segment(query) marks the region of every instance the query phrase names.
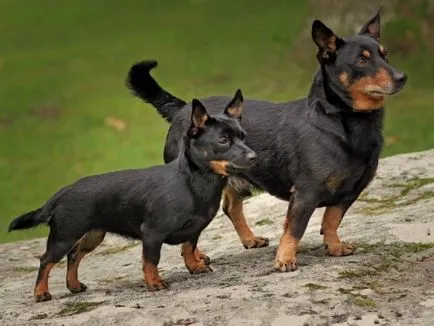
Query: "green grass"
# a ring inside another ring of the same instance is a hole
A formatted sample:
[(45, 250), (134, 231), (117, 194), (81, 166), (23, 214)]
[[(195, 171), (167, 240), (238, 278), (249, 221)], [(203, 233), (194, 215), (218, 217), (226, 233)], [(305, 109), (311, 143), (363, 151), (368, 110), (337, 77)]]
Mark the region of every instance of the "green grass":
[[(194, 96), (203, 97), (215, 94), (231, 94), (240, 86), (246, 96), (281, 101), (297, 98), (306, 94), (316, 63), (313, 45), (307, 41), (305, 53), (294, 53), (294, 45), (301, 31), (310, 25), (309, 19), (313, 11), (308, 2), (280, 0), (269, 2), (246, 0), (232, 1), (178, 0), (152, 1), (127, 0), (121, 3), (115, 0), (95, 1), (77, 0), (63, 3), (53, 0), (26, 0), (14, 1), (0, 0), (0, 76), (0, 243), (44, 235), (46, 228), (6, 234), (7, 225), (15, 216), (40, 206), (58, 188), (85, 175), (126, 168), (145, 167), (162, 162), (162, 152), (167, 125), (151, 107), (132, 97), (124, 86), (124, 80), (131, 63), (153, 57), (161, 63), (154, 73), (162, 86), (188, 101)], [(403, 93), (390, 101), (385, 132), (389, 140), (383, 155), (433, 148), (434, 136), (432, 129), (434, 112), (431, 108), (434, 64), (429, 53), (419, 52), (411, 56), (396, 54), (396, 64), (410, 73), (410, 83)], [(126, 129), (119, 131), (103, 123), (108, 116), (124, 121)], [(390, 35), (392, 40), (405, 22), (391, 24)], [(302, 65), (296, 58), (301, 55), (306, 57)]]

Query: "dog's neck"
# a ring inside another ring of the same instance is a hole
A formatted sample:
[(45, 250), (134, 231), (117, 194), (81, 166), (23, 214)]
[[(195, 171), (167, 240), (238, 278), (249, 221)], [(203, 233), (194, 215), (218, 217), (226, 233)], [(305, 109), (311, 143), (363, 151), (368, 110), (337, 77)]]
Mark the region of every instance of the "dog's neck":
[(309, 106), (313, 106), (320, 105), (323, 109), (326, 114), (349, 114), (354, 113), (354, 109), (345, 102), (333, 89), (326, 71), (324, 66), (322, 66), (315, 74), (308, 98), (308, 102)]
[(209, 165), (204, 166), (204, 162), (198, 162), (189, 150), (188, 140), (184, 139), (181, 143), (178, 158), (176, 159), (179, 176), (182, 176), (192, 192), (193, 193), (204, 201), (213, 200), (219, 200), (220, 202), (222, 192), (227, 183), (228, 177), (213, 172)]
[(313, 123), (319, 128), (338, 137), (348, 145), (348, 149), (353, 153), (368, 160), (372, 158), (372, 155), (376, 156), (380, 153), (383, 143), (382, 133), (384, 116), (384, 110), (383, 108), (367, 112), (356, 112), (341, 98), (333, 90), (328, 80), (325, 69), (320, 69), (316, 74), (309, 94), (307, 100), (308, 111), (315, 116), (316, 114), (325, 115), (330, 117), (330, 121), (334, 121), (332, 125), (324, 126), (320, 123), (316, 123), (314, 118)]

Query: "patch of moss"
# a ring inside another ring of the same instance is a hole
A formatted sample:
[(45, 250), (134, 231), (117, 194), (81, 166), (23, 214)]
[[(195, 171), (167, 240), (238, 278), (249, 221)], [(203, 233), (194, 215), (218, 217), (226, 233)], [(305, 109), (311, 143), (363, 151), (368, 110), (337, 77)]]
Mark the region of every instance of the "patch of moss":
[(357, 244), (356, 246), (363, 249), (367, 252), (372, 251), (378, 253), (379, 258), (380, 258), (378, 263), (370, 263), (366, 266), (355, 270), (344, 270), (338, 273), (340, 278), (346, 278), (350, 279), (355, 278), (361, 278), (367, 276), (371, 276), (378, 275), (383, 272), (386, 272), (392, 268), (395, 268), (400, 262), (399, 258), (404, 254), (409, 253), (416, 253), (434, 248), (434, 243), (408, 243), (397, 242), (393, 243), (387, 244), (382, 243), (374, 244)]
[(212, 237), (212, 240), (218, 240), (222, 238), (222, 236), (218, 235), (216, 235)]
[[(411, 205), (421, 200), (425, 200), (434, 197), (434, 191), (427, 191), (420, 194), (414, 198), (406, 200), (403, 200), (403, 197), (407, 196), (409, 192), (413, 190), (418, 189), (428, 184), (434, 183), (434, 178), (412, 178), (406, 184), (398, 183), (388, 185), (389, 187), (394, 188), (401, 188), (401, 190), (398, 194), (394, 195), (384, 198), (376, 199), (378, 198), (369, 198), (366, 193), (361, 195), (358, 200), (364, 202), (372, 204), (359, 210), (360, 212), (368, 215), (373, 215), (386, 213), (395, 208), (400, 207)], [(400, 200), (400, 202), (396, 201)]]
[(256, 222), (255, 225), (259, 226), (272, 224), (275, 223), (271, 220), (267, 218), (263, 219), (262, 219)]
[(374, 300), (370, 298), (362, 296), (355, 296), (353, 302), (356, 305), (362, 307), (370, 308), (374, 308), (377, 306)]
[(391, 248), (391, 255), (392, 255), (397, 258), (401, 257), (403, 254), (408, 253), (416, 253), (430, 249), (434, 248), (434, 242), (428, 243), (424, 243), (419, 242), (415, 243), (394, 243), (390, 244)]
[(353, 293), (353, 291), (359, 290), (368, 288), (367, 287), (362, 285), (360, 286), (352, 286), (354, 287), (348, 289), (344, 288), (339, 288), (338, 291), (343, 294), (347, 294), (353, 303), (356, 305), (363, 307), (371, 308), (375, 308), (376, 304), (374, 300), (366, 296), (359, 293)]
[(407, 252), (415, 253), (423, 251), (434, 248), (434, 242), (428, 243), (422, 243), (418, 242), (420, 243), (405, 243), (403, 246)]
[(327, 287), (319, 284), (313, 283), (308, 283), (304, 285), (308, 290), (313, 291), (324, 289), (328, 288)]
[(377, 248), (379, 248), (377, 247), (383, 243), (378, 244), (380, 243), (369, 244), (371, 243), (357, 243), (355, 245), (357, 249), (362, 249), (364, 251), (371, 251)]
[(362, 269), (358, 270), (346, 270), (339, 272), (339, 277), (342, 278), (359, 278), (367, 276), (377, 275), (378, 274), (377, 271), (373, 270), (365, 269)]
[(79, 302), (70, 302), (66, 303), (62, 309), (57, 313), (57, 315), (62, 316), (69, 316), (82, 313), (87, 312), (94, 309), (100, 305), (104, 303), (104, 301), (102, 302), (92, 302), (83, 301)]
[(123, 246), (110, 248), (99, 253), (99, 255), (109, 255), (117, 253), (122, 252), (131, 248), (135, 247), (141, 243), (138, 242), (131, 242), (133, 243)]
[(114, 277), (108, 277), (102, 280), (102, 282), (109, 283), (115, 283), (120, 281), (126, 277), (124, 276), (116, 276)]
[(29, 318), (29, 321), (35, 320), (39, 320), (44, 319), (48, 317), (48, 314), (46, 313), (40, 313), (38, 314), (33, 316)]
[(13, 270), (14, 272), (21, 273), (32, 273), (39, 270), (39, 268), (37, 267), (33, 267), (27, 266), (29, 267), (14, 267)]

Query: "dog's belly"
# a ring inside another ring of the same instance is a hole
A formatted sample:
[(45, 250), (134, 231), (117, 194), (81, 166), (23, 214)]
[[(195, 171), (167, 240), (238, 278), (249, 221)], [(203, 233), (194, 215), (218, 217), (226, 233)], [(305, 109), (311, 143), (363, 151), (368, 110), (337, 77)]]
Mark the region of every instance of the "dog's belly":
[[(312, 183), (309, 187), (312, 191), (318, 192), (318, 207), (328, 206), (332, 206), (344, 203), (350, 203), (357, 199), (360, 193), (371, 181), (375, 172), (376, 168), (365, 165), (354, 166), (349, 170), (340, 170), (339, 173), (331, 173), (327, 180), (318, 180)], [(291, 176), (297, 181), (297, 176), (270, 174), (261, 173), (261, 171), (255, 171), (255, 173), (248, 176), (252, 183), (259, 188), (269, 193), (269, 194), (282, 200), (289, 201), (292, 191), (296, 190), (297, 186), (291, 181)], [(341, 179), (339, 178), (342, 176), (348, 176)]]

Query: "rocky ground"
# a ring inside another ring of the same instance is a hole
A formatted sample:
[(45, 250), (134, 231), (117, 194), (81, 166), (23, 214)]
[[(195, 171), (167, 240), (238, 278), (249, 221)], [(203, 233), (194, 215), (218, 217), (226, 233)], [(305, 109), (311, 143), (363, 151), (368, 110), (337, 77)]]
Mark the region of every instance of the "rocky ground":
[(7, 325), (205, 325), (403, 325), (434, 325), (434, 150), (398, 156), (382, 160), (375, 180), (348, 213), (341, 226), (341, 237), (358, 247), (355, 255), (339, 258), (326, 256), (319, 233), (322, 209), (316, 212), (301, 243), (299, 255), (299, 270), (291, 273), (277, 273), (272, 271), (272, 263), (280, 234), (287, 204), (265, 194), (247, 200), (245, 208), (248, 218), (256, 233), (270, 238), (270, 246), (266, 248), (246, 250), (242, 247), (230, 222), (221, 212), (201, 237), (200, 246), (212, 259), (213, 273), (191, 276), (183, 265), (179, 247), (163, 247), (161, 266), (161, 274), (171, 285), (170, 290), (148, 293), (142, 281), (140, 244), (109, 236), (103, 244), (83, 261), (80, 271), (80, 280), (88, 285), (87, 293), (73, 295), (65, 288), (65, 266), (63, 262), (53, 270), (50, 283), (53, 300), (45, 303), (34, 303), (32, 295), (38, 264), (37, 256), (44, 252), (44, 239), (0, 245), (0, 325)]

